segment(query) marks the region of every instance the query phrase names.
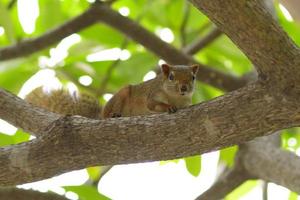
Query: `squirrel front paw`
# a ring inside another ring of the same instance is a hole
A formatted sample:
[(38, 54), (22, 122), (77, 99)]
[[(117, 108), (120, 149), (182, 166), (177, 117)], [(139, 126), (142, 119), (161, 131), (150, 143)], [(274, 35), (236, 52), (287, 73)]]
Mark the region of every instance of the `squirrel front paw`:
[(169, 114), (174, 113), (177, 111), (177, 107), (173, 106), (170, 106), (168, 109), (168, 113), (171, 113)]
[(111, 116), (111, 118), (117, 118), (121, 117), (121, 114), (119, 113), (112, 113)]

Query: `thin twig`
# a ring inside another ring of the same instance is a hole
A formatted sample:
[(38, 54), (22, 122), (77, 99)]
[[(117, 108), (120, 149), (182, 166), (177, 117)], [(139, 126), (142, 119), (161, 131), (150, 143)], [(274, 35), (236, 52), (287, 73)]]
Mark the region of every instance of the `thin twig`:
[(190, 10), (191, 10), (189, 2), (186, 1), (184, 5), (184, 13), (183, 20), (180, 27), (181, 44), (181, 47), (184, 47), (185, 46), (187, 41), (186, 40), (186, 29), (190, 14)]
[(263, 181), (263, 187), (262, 185), (263, 189), (262, 193), (263, 197), (263, 200), (268, 200), (268, 184), (270, 184), (266, 181)]
[(187, 46), (183, 49), (183, 53), (184, 52), (188, 54), (192, 54), (191, 55), (195, 54), (208, 45), (220, 36), (222, 35), (222, 33), (219, 29), (215, 27), (212, 31), (207, 34), (204, 38), (201, 38), (197, 40), (191, 44)]
[[(105, 89), (111, 77), (113, 70), (117, 67), (121, 60), (119, 57), (118, 59), (113, 62), (108, 68), (106, 73), (100, 84), (100, 86), (96, 93), (97, 95), (97, 97), (99, 97), (103, 95), (105, 91)], [(120, 46), (121, 51), (122, 50), (125, 49), (129, 42), (128, 39), (125, 39)]]

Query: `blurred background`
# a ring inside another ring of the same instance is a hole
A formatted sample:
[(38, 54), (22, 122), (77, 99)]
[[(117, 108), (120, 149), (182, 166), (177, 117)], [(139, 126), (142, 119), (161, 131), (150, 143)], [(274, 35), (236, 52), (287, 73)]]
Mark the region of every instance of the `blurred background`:
[[(118, 31), (102, 23), (97, 23), (79, 32), (62, 39), (59, 43), (25, 57), (0, 61), (0, 87), (18, 95), (22, 98), (32, 90), (42, 85), (52, 88), (67, 88), (70, 92), (79, 90), (95, 94), (103, 106), (115, 92), (124, 85), (138, 83), (155, 77), (157, 66), (165, 62), (139, 44), (132, 41)], [(107, 172), (102, 167), (94, 167), (71, 172), (46, 180), (18, 186), (21, 188), (38, 190), (42, 192), (51, 191), (75, 200), (79, 199), (92, 200), (109, 199), (126, 200), (155, 199), (159, 200), (168, 199), (193, 199), (209, 188), (214, 181), (224, 169), (232, 167), (237, 147), (233, 146), (222, 150), (187, 158), (177, 160), (137, 164), (115, 166)], [(121, 14), (137, 22), (163, 40), (179, 49), (183, 49), (193, 42), (212, 36), (211, 40), (194, 54), (194, 58), (201, 63), (229, 74), (240, 77), (252, 71), (253, 67), (245, 55), (200, 12), (189, 3), (183, 0), (117, 0), (112, 4), (112, 8)], [(24, 40), (37, 37), (77, 16), (87, 10), (93, 0), (0, 0), (0, 48), (19, 43)], [(296, 194), (283, 187), (269, 182), (267, 190), (263, 190), (265, 182), (259, 181), (247, 181), (227, 196), (225, 200), (248, 199), (262, 199), (266, 191), (270, 199), (287, 199), (291, 200), (300, 199)], [(274, 4), (277, 17), (280, 24), (296, 44), (300, 44), (300, 30), (299, 21), (300, 2), (294, 1), (276, 2)], [(30, 135), (0, 120), (0, 146), (15, 144), (33, 139)], [(281, 131), (282, 148), (286, 149), (300, 155), (300, 137), (298, 128)], [(204, 83), (198, 82), (193, 99), (194, 104), (222, 95), (224, 92)]]

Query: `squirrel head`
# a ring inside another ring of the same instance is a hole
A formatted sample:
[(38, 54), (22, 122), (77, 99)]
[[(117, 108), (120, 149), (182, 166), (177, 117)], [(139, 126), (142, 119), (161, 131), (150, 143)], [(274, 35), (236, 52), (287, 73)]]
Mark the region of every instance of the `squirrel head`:
[(177, 65), (171, 66), (167, 64), (164, 64), (160, 67), (162, 68), (163, 76), (163, 88), (166, 93), (172, 96), (192, 96), (194, 90), (194, 86), (197, 72), (199, 67), (198, 65), (187, 66), (185, 65)]

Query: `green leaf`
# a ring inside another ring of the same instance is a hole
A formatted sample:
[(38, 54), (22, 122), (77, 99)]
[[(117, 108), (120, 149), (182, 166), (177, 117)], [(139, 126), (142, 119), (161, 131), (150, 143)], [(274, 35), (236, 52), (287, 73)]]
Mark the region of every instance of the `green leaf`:
[(251, 181), (247, 181), (241, 185), (225, 197), (225, 200), (238, 200), (249, 192), (253, 189), (258, 185), (258, 181), (254, 180), (249, 180)]
[(298, 198), (298, 194), (294, 192), (290, 192), (290, 194), (288, 200), (297, 200)]
[(4, 146), (16, 144), (23, 142), (28, 141), (30, 136), (29, 134), (25, 133), (21, 130), (19, 130), (13, 135), (7, 135), (3, 133), (0, 133), (0, 146)]
[(83, 186), (66, 186), (63, 188), (67, 191), (71, 191), (75, 193), (79, 196), (80, 200), (109, 200), (111, 199), (107, 197), (102, 194), (99, 193), (96, 187), (85, 185), (81, 185)]
[(277, 12), (278, 20), (280, 24), (283, 28), (297, 45), (299, 46), (300, 44), (300, 36), (299, 38), (300, 32), (300, 24), (294, 21), (288, 21), (285, 17), (283, 13), (279, 8), (279, 4), (277, 2), (275, 7)]
[(24, 59), (19, 59), (17, 60), (16, 60), (5, 62), (0, 63), (0, 87), (15, 93), (17, 93), (20, 89), (26, 80), (27, 80), (36, 72), (38, 68), (36, 63), (32, 62), (28, 62), (28, 60)]
[(21, 143), (29, 140), (30, 136), (29, 134), (24, 132), (20, 129), (18, 129), (16, 133), (12, 136), (13, 139), (15, 144)]
[(62, 12), (61, 5), (62, 1), (58, 0), (42, 0), (44, 1), (39, 1), (39, 12), (40, 14), (36, 21), (36, 29), (34, 33), (35, 35), (39, 35), (42, 34), (50, 29), (52, 29), (61, 24), (68, 19), (68, 17), (64, 15), (63, 10)]
[(165, 165), (171, 163), (173, 163), (178, 164), (180, 160), (181, 159), (174, 159), (174, 160), (160, 161), (160, 165)]
[(113, 48), (120, 45), (122, 42), (124, 38), (124, 37), (121, 33), (110, 27), (106, 25), (97, 23), (97, 24), (91, 26), (84, 30), (80, 32), (80, 34), (84, 39), (89, 40), (96, 42), (98, 42), (96, 44), (103, 46), (106, 48)]
[(4, 5), (0, 2), (0, 26), (3, 26), (5, 30), (5, 33), (8, 39), (11, 43), (15, 41), (15, 33), (14, 29), (13, 24), (10, 13), (9, 12)]
[(184, 158), (187, 170), (188, 170), (190, 174), (196, 177), (200, 174), (201, 168), (201, 157), (202, 156), (198, 155), (196, 156), (195, 156)]
[(14, 142), (13, 137), (2, 133), (0, 133), (0, 146), (5, 146), (9, 145), (14, 144)]
[(87, 168), (87, 171), (91, 180), (95, 181), (98, 180), (99, 177), (101, 173), (101, 167), (97, 166), (95, 167), (91, 167)]
[(230, 147), (220, 150), (220, 161), (223, 162), (221, 161), (225, 162), (228, 167), (232, 167), (234, 165), (234, 161), (236, 153), (238, 149), (238, 148), (235, 144), (235, 146)]

